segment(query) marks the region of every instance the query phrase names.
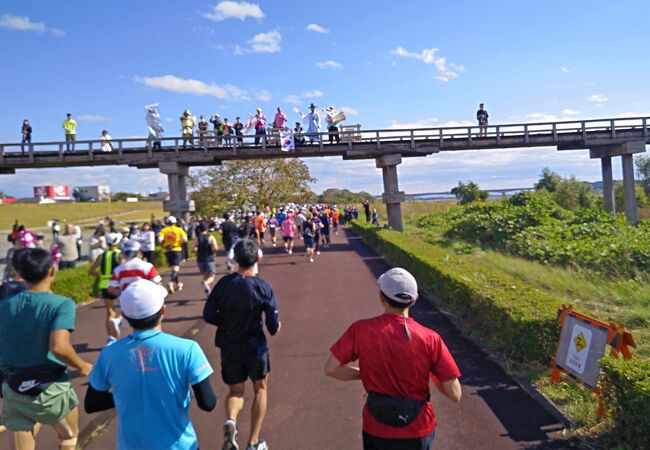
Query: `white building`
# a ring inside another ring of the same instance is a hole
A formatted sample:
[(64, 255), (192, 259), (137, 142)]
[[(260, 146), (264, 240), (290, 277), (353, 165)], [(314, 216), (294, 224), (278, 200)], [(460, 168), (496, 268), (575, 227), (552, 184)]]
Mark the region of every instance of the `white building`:
[(111, 198), (110, 186), (97, 185), (95, 186), (79, 186), (75, 188), (80, 195), (84, 198), (92, 198), (97, 201), (104, 202), (110, 202)]

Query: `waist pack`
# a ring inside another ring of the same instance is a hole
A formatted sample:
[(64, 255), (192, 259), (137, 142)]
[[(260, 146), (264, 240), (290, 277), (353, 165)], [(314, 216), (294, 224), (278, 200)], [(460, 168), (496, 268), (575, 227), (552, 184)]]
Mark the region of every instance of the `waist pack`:
[(383, 424), (395, 427), (403, 427), (414, 421), (420, 413), (422, 406), (426, 404), (429, 400), (428, 398), (420, 401), (369, 392), (367, 396), (367, 402), (368, 410), (373, 417), (378, 421)]
[(66, 367), (39, 366), (22, 369), (14, 369), (9, 371), (4, 374), (5, 381), (13, 391), (22, 395), (37, 396), (47, 389), (52, 383), (67, 380), (66, 371)]

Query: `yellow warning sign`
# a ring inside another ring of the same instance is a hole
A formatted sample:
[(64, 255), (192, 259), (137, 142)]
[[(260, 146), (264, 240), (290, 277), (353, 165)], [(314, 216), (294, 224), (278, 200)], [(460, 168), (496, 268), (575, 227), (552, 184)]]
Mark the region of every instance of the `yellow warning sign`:
[(586, 346), (587, 345), (586, 340), (583, 333), (581, 332), (574, 338), (574, 342), (577, 352), (581, 352)]

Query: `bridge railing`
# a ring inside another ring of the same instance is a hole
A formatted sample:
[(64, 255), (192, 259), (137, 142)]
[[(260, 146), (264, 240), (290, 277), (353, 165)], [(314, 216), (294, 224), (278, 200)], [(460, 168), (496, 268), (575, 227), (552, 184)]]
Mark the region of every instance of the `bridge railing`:
[[(336, 133), (321, 132), (316, 134), (304, 133), (300, 135), (320, 149), (330, 146), (330, 136), (338, 133), (342, 145), (351, 147), (356, 143), (373, 144), (379, 149), (383, 143), (389, 143), (409, 141), (414, 149), (416, 141), (432, 141), (441, 147), (446, 143), (457, 140), (464, 140), (469, 145), (482, 142), (487, 146), (498, 146), (501, 140), (507, 138), (519, 138), (523, 147), (527, 145), (531, 137), (546, 136), (545, 145), (559, 143), (561, 137), (572, 134), (579, 140), (585, 140), (588, 134), (596, 132), (607, 133), (609, 137), (616, 138), (617, 133), (629, 130), (639, 131), (644, 138), (648, 137), (649, 117), (635, 117), (549, 122), (537, 122), (489, 125), (484, 127), (468, 124), (444, 127), (340, 131)], [(214, 148), (237, 152), (252, 148), (265, 150), (278, 148), (279, 140), (277, 134), (230, 136), (229, 142), (209, 131), (201, 135), (194, 135), (191, 143), (185, 143), (182, 136), (161, 138), (156, 140), (149, 140), (146, 136), (138, 137), (110, 139), (111, 152), (121, 154), (128, 152), (153, 152), (155, 142), (159, 142), (162, 149), (179, 152), (189, 148), (207, 151)], [(65, 159), (68, 144), (62, 141), (28, 143), (10, 143), (0, 144), (0, 163), (7, 157), (14, 157), (23, 155), (32, 161), (36, 153), (47, 152), (57, 153), (61, 159)], [(90, 160), (96, 155), (102, 153), (102, 145), (106, 143), (98, 138), (94, 140), (79, 140), (74, 143), (75, 152), (87, 154)]]

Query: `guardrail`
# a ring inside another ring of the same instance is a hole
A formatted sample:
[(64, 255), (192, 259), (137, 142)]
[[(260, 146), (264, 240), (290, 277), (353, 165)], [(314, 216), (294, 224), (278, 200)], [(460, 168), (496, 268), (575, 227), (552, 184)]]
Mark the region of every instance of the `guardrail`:
[[(446, 145), (462, 140), (466, 148), (498, 148), (504, 139), (513, 138), (519, 139), (516, 144), (521, 147), (560, 144), (564, 138), (570, 137), (585, 143), (589, 134), (598, 133), (609, 139), (616, 139), (619, 133), (634, 131), (644, 139), (648, 140), (648, 125), (650, 117), (634, 117), (551, 122), (505, 124), (482, 126), (465, 125), (450, 127), (439, 127), (408, 129), (388, 129), (364, 130), (360, 129), (349, 131), (295, 134), (311, 144), (321, 148), (333, 146), (347, 146), (351, 148), (356, 144), (372, 144), (379, 150), (384, 143), (409, 142), (411, 148), (415, 148), (417, 142), (427, 142), (442, 148)], [(154, 150), (154, 142), (159, 142), (162, 150), (173, 150), (178, 153), (186, 149), (202, 150), (223, 149), (235, 152), (242, 149), (260, 148), (264, 151), (279, 146), (278, 136), (274, 134), (252, 135), (231, 135), (227, 141), (225, 136), (216, 136), (214, 132), (210, 131), (195, 135), (190, 142), (181, 136), (152, 140), (146, 137), (110, 139), (111, 153), (116, 153), (121, 157), (124, 153), (146, 151), (151, 154)], [(91, 161), (98, 154), (102, 154), (102, 147), (107, 141), (98, 140), (81, 140), (74, 142), (74, 152), (67, 151), (73, 145), (63, 141), (41, 142), (25, 144), (19, 143), (8, 143), (0, 144), (0, 164), (8, 158), (27, 156), (32, 163), (35, 156), (51, 152), (57, 152), (61, 160), (65, 155), (80, 152), (87, 153)]]

